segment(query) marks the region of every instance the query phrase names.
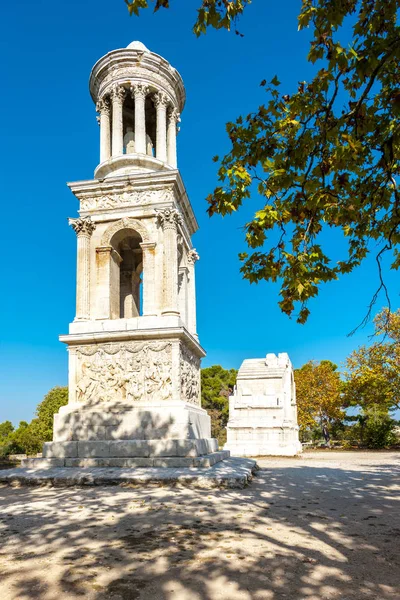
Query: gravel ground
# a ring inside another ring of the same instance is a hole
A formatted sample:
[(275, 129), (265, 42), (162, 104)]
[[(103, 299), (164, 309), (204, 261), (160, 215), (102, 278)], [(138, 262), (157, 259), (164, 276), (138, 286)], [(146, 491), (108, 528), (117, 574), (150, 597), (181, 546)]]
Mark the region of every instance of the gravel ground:
[(93, 600), (279, 600), (365, 599), (382, 600), (400, 598), (400, 453), (314, 452), (297, 459), (259, 459), (261, 470), (246, 490), (200, 490), (166, 487), (129, 488), (117, 487), (85, 488), (22, 488), (0, 487), (0, 600), (72, 600), (78, 597)]

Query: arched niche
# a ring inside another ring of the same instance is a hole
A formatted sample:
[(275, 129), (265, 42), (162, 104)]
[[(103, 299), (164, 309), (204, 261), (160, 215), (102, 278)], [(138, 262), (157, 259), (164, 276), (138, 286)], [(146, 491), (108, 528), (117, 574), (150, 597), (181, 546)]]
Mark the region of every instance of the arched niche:
[(119, 318), (131, 318), (140, 316), (142, 313), (142, 288), (143, 252), (141, 246), (142, 238), (136, 230), (128, 228), (120, 230), (114, 234), (110, 241), (110, 245), (120, 258), (119, 267)]
[(133, 318), (143, 315), (143, 297), (142, 280), (144, 268), (144, 259), (142, 247), (142, 243), (149, 243), (149, 237), (147, 229), (139, 219), (126, 218), (118, 221), (109, 226), (101, 238), (101, 244), (97, 251), (97, 270), (99, 317), (115, 319), (120, 318)]
[(111, 240), (113, 239), (114, 235), (125, 230), (132, 230), (138, 233), (141, 237), (143, 242), (147, 243), (151, 242), (148, 231), (146, 227), (141, 220), (128, 217), (119, 220), (110, 225), (103, 234), (101, 241), (101, 246), (111, 246)]

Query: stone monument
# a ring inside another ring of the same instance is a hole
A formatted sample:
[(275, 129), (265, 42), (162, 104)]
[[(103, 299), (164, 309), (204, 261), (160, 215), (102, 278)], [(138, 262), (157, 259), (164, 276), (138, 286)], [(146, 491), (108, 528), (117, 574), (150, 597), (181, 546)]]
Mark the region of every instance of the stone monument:
[(302, 447), (299, 441), (298, 432), (295, 385), (292, 365), (288, 355), (284, 352), (277, 355), (268, 353), (265, 359), (250, 359), (244, 360), (239, 370), (236, 384), (233, 395), (229, 399), (229, 419), (227, 427), (227, 442), (224, 449), (230, 450), (233, 455), (242, 456), (255, 456), (272, 455), (293, 456), (301, 453)]
[(199, 257), (191, 242), (198, 225), (177, 166), (177, 127), (185, 102), (185, 92), (181, 76), (164, 58), (150, 51), (140, 42), (134, 42), (126, 48), (110, 52), (96, 63), (90, 77), (90, 92), (99, 114), (100, 136), (100, 161), (92, 180), (70, 183), (69, 187), (79, 201), (79, 217), (68, 220), (77, 236), (77, 272), (76, 317), (60, 340), (67, 345), (69, 358), (69, 402), (54, 416), (54, 439), (44, 445), (43, 458), (27, 460), (23, 466), (110, 467), (208, 467), (229, 456), (229, 452), (218, 452), (217, 440), (211, 438), (210, 419), (200, 402), (200, 360), (206, 354), (199, 343), (196, 327), (195, 265)]

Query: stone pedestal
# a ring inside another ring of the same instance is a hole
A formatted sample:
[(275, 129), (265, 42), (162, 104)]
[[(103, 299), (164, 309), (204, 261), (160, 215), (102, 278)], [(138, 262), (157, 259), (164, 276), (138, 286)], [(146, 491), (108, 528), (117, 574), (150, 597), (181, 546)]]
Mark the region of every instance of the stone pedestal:
[(298, 432), (295, 386), (292, 366), (287, 353), (282, 353), (277, 356), (269, 353), (265, 359), (253, 359), (245, 360), (240, 367), (234, 393), (229, 399), (229, 419), (227, 427), (227, 442), (224, 448), (237, 456), (264, 456), (268, 455), (285, 456), (294, 456), (302, 452), (302, 447), (299, 441)]

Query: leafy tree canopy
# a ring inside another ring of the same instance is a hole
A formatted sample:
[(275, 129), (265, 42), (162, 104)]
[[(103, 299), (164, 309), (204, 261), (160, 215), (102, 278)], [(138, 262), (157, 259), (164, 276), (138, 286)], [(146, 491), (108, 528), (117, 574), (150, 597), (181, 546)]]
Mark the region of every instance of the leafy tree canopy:
[(68, 387), (55, 387), (49, 391), (42, 401), (36, 408), (36, 417), (29, 423), (22, 420), (16, 430), (9, 421), (0, 424), (0, 455), (6, 455), (18, 453), (22, 453), (33, 454), (41, 451), (43, 442), (52, 440), (53, 432), (53, 415), (58, 412), (61, 406), (67, 404), (68, 400)]
[(215, 365), (201, 370), (201, 393), (202, 407), (208, 411), (211, 417), (212, 429), (212, 436), (217, 438), (221, 446), (226, 440), (226, 433), (225, 429), (227, 424), (229, 413), (229, 405), (228, 398), (231, 393), (236, 382), (237, 370), (233, 369), (228, 370), (224, 369), (219, 365)]
[[(260, 82), (266, 92), (266, 102), (249, 114), (226, 125), (232, 149), (221, 159), (216, 156), (220, 184), (208, 198), (210, 216), (215, 214), (226, 215), (238, 210), (251, 196), (258, 195), (260, 205), (252, 220), (245, 224), (245, 237), (249, 250), (240, 254), (241, 272), (252, 284), (264, 280), (281, 283), (279, 308), (288, 315), (297, 312), (297, 321), (304, 324), (309, 314), (309, 300), (317, 295), (322, 285), (350, 272), (362, 263), (371, 251), (375, 253), (380, 281), (379, 287), (371, 301), (371, 309), (380, 291), (387, 292), (382, 271), (382, 258), (385, 253), (391, 254), (391, 269), (400, 267), (400, 198), (398, 189), (400, 145), (400, 28), (398, 22), (399, 0), (302, 0), (298, 21), (298, 29), (311, 28), (312, 38), (307, 60), (316, 64), (314, 78), (310, 81), (300, 81), (294, 94), (281, 90), (278, 77)], [(207, 27), (236, 29), (238, 19), (251, 0), (200, 0), (194, 30), (197, 36), (205, 32)], [(332, 256), (324, 243), (323, 233), (328, 229), (335, 229), (344, 241), (346, 249), (342, 256)], [(169, 0), (126, 0), (131, 14), (139, 14), (139, 10), (152, 4), (156, 10), (169, 7)], [(349, 45), (347, 41), (349, 27), (352, 33)]]
[(344, 416), (342, 408), (341, 391), (342, 385), (339, 373), (335, 364), (328, 360), (324, 360), (318, 363), (311, 361), (302, 366), (300, 369), (296, 369), (294, 374), (295, 378), (298, 413), (298, 422), (302, 432), (308, 429), (312, 429), (320, 425), (324, 422), (331, 422), (342, 420)]
[(392, 313), (386, 308), (379, 313), (374, 320), (376, 341), (369, 346), (363, 345), (349, 356), (346, 362), (344, 397), (345, 401), (348, 406), (358, 405), (366, 409), (370, 407), (378, 407), (382, 410), (400, 409), (400, 309)]
[(14, 431), (14, 427), (10, 421), (6, 421), (1, 423), (0, 424), (0, 443), (6, 438)]

